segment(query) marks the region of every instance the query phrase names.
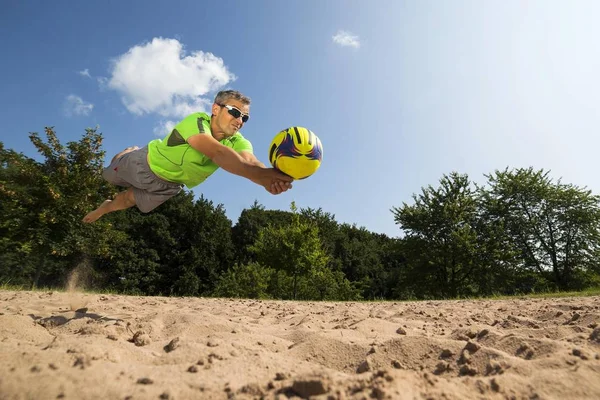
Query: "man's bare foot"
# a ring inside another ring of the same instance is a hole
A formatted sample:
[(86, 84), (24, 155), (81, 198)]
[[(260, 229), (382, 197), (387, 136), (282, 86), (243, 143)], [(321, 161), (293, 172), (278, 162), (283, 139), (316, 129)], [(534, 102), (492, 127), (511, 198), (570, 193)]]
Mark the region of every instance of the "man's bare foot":
[(102, 216), (110, 211), (110, 205), (112, 202), (112, 200), (105, 200), (97, 209), (89, 213), (83, 218), (83, 222), (88, 223), (92, 223), (99, 219)]

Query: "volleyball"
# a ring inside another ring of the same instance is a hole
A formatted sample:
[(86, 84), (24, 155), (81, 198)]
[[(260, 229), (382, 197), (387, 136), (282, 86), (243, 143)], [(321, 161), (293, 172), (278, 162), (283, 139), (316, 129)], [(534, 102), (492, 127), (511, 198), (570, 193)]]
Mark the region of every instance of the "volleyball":
[(297, 126), (293, 126), (279, 132), (272, 140), (269, 150), (269, 161), (273, 167), (297, 180), (304, 179), (314, 174), (318, 169), (322, 161), (323, 149), (320, 139), (313, 132), (306, 128)]

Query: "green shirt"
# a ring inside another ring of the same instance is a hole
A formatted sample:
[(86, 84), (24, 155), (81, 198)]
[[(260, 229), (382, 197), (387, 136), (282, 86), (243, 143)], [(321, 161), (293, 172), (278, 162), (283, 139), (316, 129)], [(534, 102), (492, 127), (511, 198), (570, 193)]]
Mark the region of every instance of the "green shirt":
[[(183, 184), (189, 188), (193, 188), (201, 183), (217, 170), (219, 166), (206, 156), (190, 146), (187, 141), (190, 136), (198, 134), (206, 134), (211, 135), (210, 122), (211, 117), (204, 113), (193, 113), (185, 118), (175, 126), (171, 133), (164, 138), (152, 140), (148, 145), (149, 159), (149, 166), (154, 173), (161, 178), (168, 181)], [(253, 151), (252, 144), (237, 131), (233, 136), (221, 140), (220, 143), (237, 151)]]

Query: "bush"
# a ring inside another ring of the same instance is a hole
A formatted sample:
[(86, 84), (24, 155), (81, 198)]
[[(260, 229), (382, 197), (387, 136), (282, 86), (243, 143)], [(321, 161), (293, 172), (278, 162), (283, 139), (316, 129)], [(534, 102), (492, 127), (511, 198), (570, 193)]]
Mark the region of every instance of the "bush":
[(258, 263), (254, 262), (246, 265), (237, 265), (223, 273), (218, 281), (212, 295), (219, 297), (230, 297), (243, 298), (266, 299), (271, 298), (267, 291), (270, 279), (275, 272), (272, 268), (265, 267)]

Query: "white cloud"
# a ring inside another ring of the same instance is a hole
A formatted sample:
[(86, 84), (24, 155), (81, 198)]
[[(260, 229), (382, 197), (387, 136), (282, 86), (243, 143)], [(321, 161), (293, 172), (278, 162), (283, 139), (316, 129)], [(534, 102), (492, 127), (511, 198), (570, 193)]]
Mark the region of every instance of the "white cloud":
[(86, 77), (91, 78), (91, 76), (89, 72), (89, 69), (85, 69), (81, 71), (78, 71), (79, 74)]
[(349, 47), (360, 48), (360, 42), (359, 37), (347, 31), (339, 30), (332, 38), (334, 42), (338, 44), (343, 47)]
[(108, 82), (109, 82), (108, 78), (104, 77), (98, 77), (96, 78), (100, 91), (106, 91), (108, 88)]
[(164, 117), (182, 117), (192, 112), (207, 110), (213, 99), (204, 96), (236, 79), (234, 75), (229, 72), (222, 59), (208, 52), (195, 51), (188, 55), (184, 51), (183, 46), (178, 40), (172, 39), (154, 38), (151, 42), (134, 46), (113, 61), (111, 76), (106, 83), (107, 87), (120, 93), (122, 102), (131, 113), (138, 115), (156, 113)]
[(177, 123), (177, 122), (171, 120), (167, 120), (165, 121), (160, 121), (159, 125), (154, 128), (153, 132), (156, 137), (163, 137), (170, 133)]
[(86, 103), (81, 97), (71, 94), (66, 99), (64, 105), (64, 111), (66, 116), (89, 115), (93, 109), (94, 105), (90, 103)]

